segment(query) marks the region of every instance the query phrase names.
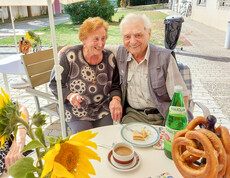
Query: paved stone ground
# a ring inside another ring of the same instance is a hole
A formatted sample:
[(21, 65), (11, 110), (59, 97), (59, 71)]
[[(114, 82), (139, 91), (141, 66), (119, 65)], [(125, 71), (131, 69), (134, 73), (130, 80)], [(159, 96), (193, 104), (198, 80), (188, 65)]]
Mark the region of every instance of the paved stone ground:
[[(224, 48), (225, 37), (225, 33), (221, 31), (199, 23), (194, 21), (189, 18), (185, 18), (185, 21), (182, 26), (182, 30), (181, 34), (188, 40), (189, 40), (192, 45), (183, 47), (183, 51), (180, 50), (180, 47), (176, 48), (177, 59), (183, 63), (189, 66), (191, 70), (193, 82), (193, 99), (201, 102), (208, 107), (211, 113), (218, 118), (218, 123), (224, 125), (230, 130), (230, 101), (230, 93), (229, 89), (230, 85), (230, 50)], [(199, 112), (195, 111), (195, 115), (199, 115)], [(176, 13), (171, 11), (170, 11), (170, 13)]]
[[(182, 26), (181, 36), (185, 38), (190, 42), (191, 46), (183, 46), (183, 51), (180, 50), (181, 46), (177, 46), (175, 50), (178, 62), (179, 60), (184, 64), (188, 65), (191, 70), (193, 82), (193, 100), (202, 102), (205, 106), (209, 108), (210, 112), (218, 118), (218, 124), (226, 126), (230, 130), (230, 109), (230, 71), (230, 50), (224, 48), (225, 33), (215, 29), (193, 21), (189, 18), (185, 18), (185, 21)], [(47, 117), (48, 125), (44, 129), (46, 134), (50, 136), (61, 136), (61, 129), (59, 119), (54, 117), (52, 125)], [(18, 101), (28, 107), (30, 113), (32, 114), (35, 110), (35, 106), (33, 97), (22, 97), (18, 98)], [(16, 52), (14, 48), (0, 47), (0, 59), (1, 59)], [(15, 90), (11, 89), (11, 96), (14, 97), (25, 94), (25, 90)], [(196, 116), (202, 115), (202, 111), (197, 107), (195, 107), (194, 114)], [(0, 74), (0, 86), (4, 86), (2, 77)], [(19, 76), (13, 75), (8, 75), (9, 80)], [(171, 15), (176, 13), (171, 11), (163, 11)], [(39, 89), (44, 90), (44, 86)], [(47, 103), (44, 99), (42, 102)]]

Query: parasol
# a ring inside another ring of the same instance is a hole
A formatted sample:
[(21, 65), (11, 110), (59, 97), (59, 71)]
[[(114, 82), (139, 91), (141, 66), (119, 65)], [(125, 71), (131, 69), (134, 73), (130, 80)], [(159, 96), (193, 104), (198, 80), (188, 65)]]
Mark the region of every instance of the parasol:
[[(61, 76), (62, 68), (59, 66), (58, 61), (57, 49), (55, 31), (54, 20), (53, 13), (52, 4), (54, 0), (7, 0), (1, 0), (0, 2), (0, 6), (8, 6), (10, 7), (10, 11), (12, 23), (12, 26), (14, 33), (15, 44), (18, 52), (16, 37), (14, 24), (14, 20), (12, 16), (11, 6), (48, 6), (49, 19), (51, 32), (53, 48), (54, 60), (55, 65), (54, 65), (56, 77), (58, 94), (59, 112), (60, 116), (62, 135), (64, 139), (67, 135), (66, 136), (66, 131), (64, 115), (64, 110), (63, 99), (61, 83)], [(60, 2), (61, 3), (65, 5), (68, 4), (85, 1), (86, 0), (59, 0)]]

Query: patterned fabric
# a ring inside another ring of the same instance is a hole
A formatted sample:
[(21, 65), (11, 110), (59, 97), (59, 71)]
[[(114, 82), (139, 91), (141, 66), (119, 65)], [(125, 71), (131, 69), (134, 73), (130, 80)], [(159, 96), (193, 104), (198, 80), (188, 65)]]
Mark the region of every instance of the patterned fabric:
[(13, 135), (9, 140), (6, 140), (4, 147), (4, 148), (3, 150), (0, 146), (0, 177), (5, 169), (5, 157), (9, 151), (10, 147), (12, 143), (11, 139), (13, 139)]
[[(110, 51), (103, 50), (103, 58), (101, 62), (96, 65), (92, 65), (88, 63), (85, 59), (83, 55), (82, 49), (82, 45), (71, 47), (61, 54), (60, 59), (60, 65), (65, 69), (62, 73), (62, 83), (63, 93), (64, 99), (70, 92), (77, 93), (85, 99), (81, 108), (73, 107), (69, 101), (64, 102), (65, 112), (65, 118), (66, 122), (71, 122), (77, 120), (81, 120), (94, 121), (102, 118), (110, 113), (109, 108), (109, 94), (111, 90), (112, 86), (113, 78), (113, 74), (115, 67), (115, 63), (116, 63), (114, 55)], [(56, 83), (55, 76), (53, 72), (51, 75), (51, 86)], [(51, 89), (54, 94), (57, 92)], [(118, 80), (119, 83), (119, 77)]]
[(179, 70), (182, 76), (182, 78), (183, 78), (189, 92), (189, 98), (191, 101), (192, 97), (192, 81), (190, 69), (187, 65), (182, 64), (181, 62), (177, 62)]

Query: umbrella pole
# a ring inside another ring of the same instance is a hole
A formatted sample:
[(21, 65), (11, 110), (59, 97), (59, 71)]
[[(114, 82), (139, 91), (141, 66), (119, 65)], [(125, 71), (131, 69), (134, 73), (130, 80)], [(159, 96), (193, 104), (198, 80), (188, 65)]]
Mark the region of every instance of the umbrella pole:
[(14, 18), (12, 14), (12, 10), (10, 5), (9, 7), (10, 11), (10, 14), (12, 25), (14, 36), (15, 45), (16, 49), (16, 51), (19, 55), (19, 52), (17, 44), (16, 34), (15, 31)]
[(64, 115), (64, 109), (63, 98), (61, 82), (61, 74), (63, 69), (62, 68), (59, 64), (58, 61), (57, 48), (56, 41), (55, 30), (54, 21), (52, 5), (52, 0), (47, 0), (48, 6), (49, 19), (51, 32), (53, 48), (54, 60), (55, 64), (54, 69), (55, 67), (55, 76), (57, 84), (58, 95), (59, 111), (61, 126), (62, 134), (63, 138), (66, 138), (67, 136), (65, 120)]

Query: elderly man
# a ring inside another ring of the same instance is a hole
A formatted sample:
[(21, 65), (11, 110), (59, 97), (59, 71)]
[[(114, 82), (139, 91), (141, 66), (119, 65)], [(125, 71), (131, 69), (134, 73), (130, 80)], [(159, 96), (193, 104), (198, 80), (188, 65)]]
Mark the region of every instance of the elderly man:
[(106, 48), (111, 50), (115, 54), (120, 76), (120, 82), (122, 86), (122, 103), (124, 107), (124, 113), (125, 115), (122, 119), (122, 123), (139, 122), (145, 122), (150, 124), (163, 125), (174, 91), (174, 85), (181, 85), (183, 88), (183, 94), (186, 107), (188, 108), (188, 92), (185, 84), (179, 71), (175, 60), (171, 53), (172, 51), (164, 48), (153, 46), (155, 45), (149, 43), (151, 35), (151, 24), (149, 19), (145, 15), (129, 14), (120, 22), (120, 29), (123, 39), (124, 47), (123, 45), (117, 46), (107, 46)]

